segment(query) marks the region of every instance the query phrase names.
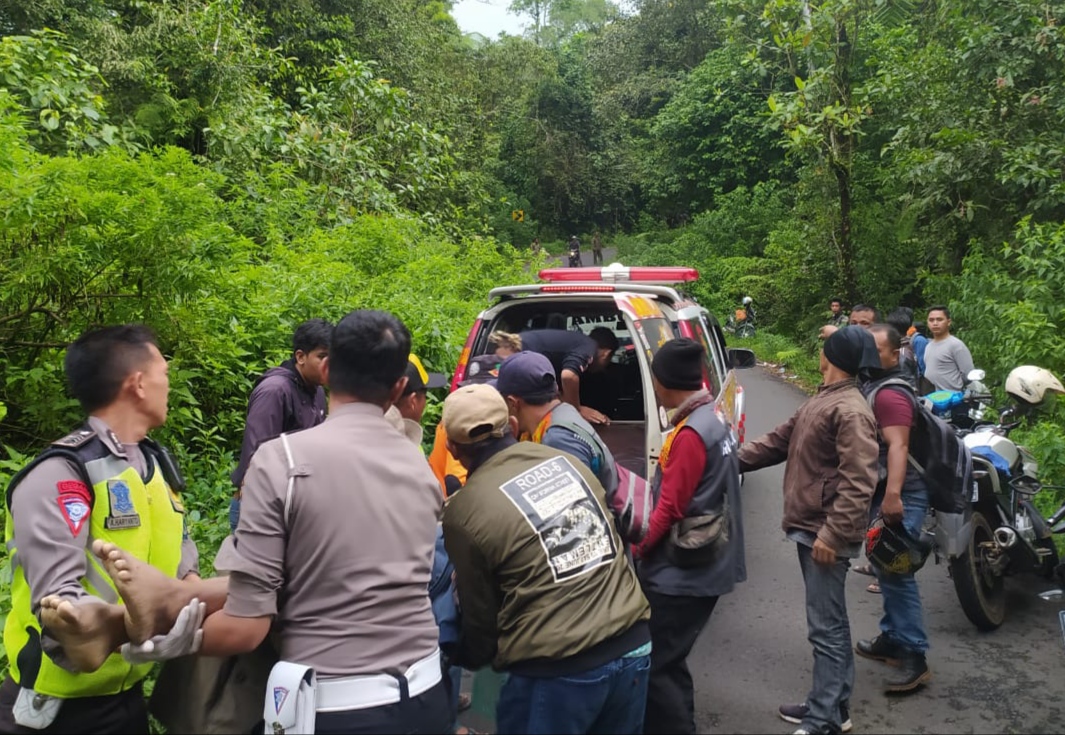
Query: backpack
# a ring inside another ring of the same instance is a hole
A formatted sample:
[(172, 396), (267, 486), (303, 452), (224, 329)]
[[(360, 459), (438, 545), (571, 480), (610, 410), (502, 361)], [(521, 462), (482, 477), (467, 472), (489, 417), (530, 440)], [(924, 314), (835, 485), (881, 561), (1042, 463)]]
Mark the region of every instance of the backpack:
[[(616, 487), (605, 487), (607, 504), (614, 516), (616, 529), (624, 541), (631, 544), (639, 543), (647, 533), (651, 514), (654, 507), (654, 499), (651, 484), (644, 478), (615, 461)], [(598, 435), (592, 436), (580, 425), (563, 420), (552, 419), (552, 425), (565, 427), (576, 434), (585, 442), (596, 448), (600, 447), (601, 441)], [(599, 468), (591, 468), (595, 474), (599, 476)]]
[(973, 491), (972, 454), (951, 426), (933, 413), (926, 402), (918, 399), (911, 385), (905, 380), (898, 378), (890, 378), (879, 382), (872, 382), (863, 387), (870, 409), (874, 407), (877, 393), (884, 387), (897, 386), (905, 388), (915, 407), (915, 427), (911, 433), (909, 451), (909, 462), (925, 480), (928, 490), (930, 506), (935, 510), (946, 513), (964, 513), (970, 504)]

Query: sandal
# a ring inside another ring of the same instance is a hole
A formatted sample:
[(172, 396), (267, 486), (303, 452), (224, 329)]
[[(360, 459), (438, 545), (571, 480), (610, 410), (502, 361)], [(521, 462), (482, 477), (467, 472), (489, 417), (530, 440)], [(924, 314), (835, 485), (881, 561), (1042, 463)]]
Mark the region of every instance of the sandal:
[(472, 695), (468, 693), (460, 693), (458, 697), (457, 708), (460, 713), (470, 708), (472, 704)]
[(870, 563), (866, 563), (864, 564), (856, 565), (852, 568), (854, 572), (865, 575), (870, 576), (875, 576), (875, 575)]
[(878, 582), (874, 581), (867, 586), (866, 591), (871, 593), (880, 594), (881, 590), (880, 586)]

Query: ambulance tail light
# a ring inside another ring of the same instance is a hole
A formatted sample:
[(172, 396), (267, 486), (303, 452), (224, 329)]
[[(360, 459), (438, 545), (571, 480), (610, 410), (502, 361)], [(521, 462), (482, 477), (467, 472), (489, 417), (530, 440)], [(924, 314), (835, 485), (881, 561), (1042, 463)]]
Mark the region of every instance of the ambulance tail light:
[(452, 379), (449, 392), (456, 390), (458, 386), (465, 378), (466, 370), (472, 351), (473, 345), (484, 323), (479, 317), (470, 329), (469, 334), (461, 354)]
[(617, 262), (601, 268), (588, 267), (570, 268), (551, 268), (540, 270), (539, 275), (541, 280), (556, 283), (567, 282), (650, 283), (669, 284), (681, 282), (691, 282), (697, 280), (699, 276), (697, 269), (688, 267), (659, 267), (655, 266), (641, 267), (627, 267)]

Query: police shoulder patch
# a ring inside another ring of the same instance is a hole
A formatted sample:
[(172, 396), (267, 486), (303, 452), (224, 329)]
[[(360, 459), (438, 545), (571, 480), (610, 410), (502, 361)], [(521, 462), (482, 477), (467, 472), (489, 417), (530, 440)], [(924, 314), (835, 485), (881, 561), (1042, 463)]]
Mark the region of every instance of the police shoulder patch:
[(89, 429), (81, 428), (52, 443), (55, 446), (70, 448), (76, 448), (81, 446), (91, 440), (96, 433)]

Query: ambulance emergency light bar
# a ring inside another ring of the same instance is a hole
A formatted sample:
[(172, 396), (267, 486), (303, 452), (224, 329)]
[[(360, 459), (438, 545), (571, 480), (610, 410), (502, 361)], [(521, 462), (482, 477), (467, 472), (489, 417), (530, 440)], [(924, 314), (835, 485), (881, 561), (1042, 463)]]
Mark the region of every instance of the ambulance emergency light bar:
[(699, 276), (697, 269), (688, 267), (628, 267), (618, 263), (614, 263), (602, 268), (587, 267), (567, 268), (551, 268), (540, 270), (539, 279), (552, 283), (576, 282), (591, 283), (599, 282), (608, 283), (622, 283), (626, 282), (664, 285), (682, 282), (694, 282)]

